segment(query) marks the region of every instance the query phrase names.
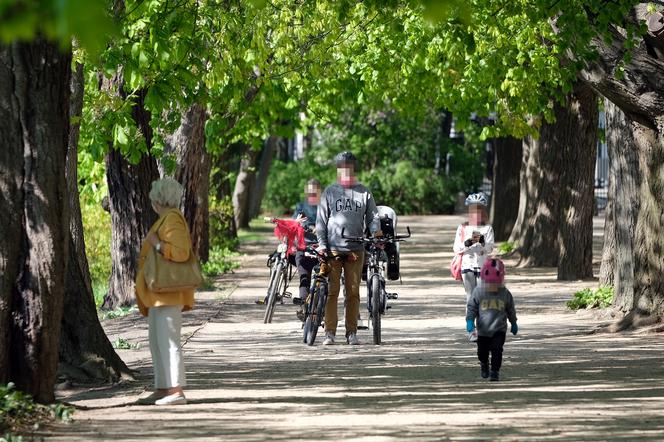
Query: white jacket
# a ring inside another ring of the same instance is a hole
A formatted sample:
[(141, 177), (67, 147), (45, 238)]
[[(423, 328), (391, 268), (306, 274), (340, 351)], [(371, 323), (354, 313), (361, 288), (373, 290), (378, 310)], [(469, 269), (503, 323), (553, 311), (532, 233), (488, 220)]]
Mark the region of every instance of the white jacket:
[[(461, 265), (462, 271), (468, 269), (472, 270), (481, 268), (489, 255), (493, 252), (494, 246), (494, 233), (491, 225), (472, 226), (463, 224), (457, 228), (454, 245), (454, 253), (463, 253), (462, 261)], [(472, 238), (472, 231), (479, 231), (484, 237), (485, 243), (483, 247), (480, 243), (476, 243), (469, 247), (465, 247), (464, 242), (468, 239)]]

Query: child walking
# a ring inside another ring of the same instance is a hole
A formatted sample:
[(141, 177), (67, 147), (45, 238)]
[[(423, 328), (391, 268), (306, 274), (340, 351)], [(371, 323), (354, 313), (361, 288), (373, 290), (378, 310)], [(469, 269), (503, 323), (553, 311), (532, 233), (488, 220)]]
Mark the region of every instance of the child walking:
[[(494, 233), (491, 225), (485, 222), (485, 209), (489, 203), (486, 196), (482, 192), (468, 195), (464, 203), (468, 208), (468, 221), (457, 228), (453, 249), (455, 254), (461, 255), (461, 267), (462, 279), (466, 295), (466, 304), (468, 304), (471, 295), (477, 284), (480, 270), (488, 257), (492, 253), (494, 246)], [(477, 335), (474, 330), (469, 336), (470, 342), (477, 341)]]
[[(512, 295), (504, 285), (504, 278), (505, 274), (504, 263), (498, 259), (490, 259), (485, 262), (480, 273), (482, 284), (475, 288), (467, 304), (466, 328), (469, 333), (475, 330), (475, 320), (477, 319), (478, 348), (477, 353), (481, 367), (481, 377), (493, 381), (499, 381), (499, 373), (502, 363), (503, 346), (505, 341), (507, 328), (507, 319), (511, 324), (510, 332), (515, 336), (518, 331), (516, 312)], [(491, 354), (491, 363), (489, 366), (489, 354)]]

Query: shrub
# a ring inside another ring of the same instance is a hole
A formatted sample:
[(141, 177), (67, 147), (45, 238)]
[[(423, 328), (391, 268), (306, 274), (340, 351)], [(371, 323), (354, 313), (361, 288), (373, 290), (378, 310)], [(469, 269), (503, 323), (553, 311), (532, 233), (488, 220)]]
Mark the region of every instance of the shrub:
[(227, 197), (222, 200), (217, 200), (215, 196), (211, 194), (209, 198), (209, 224), (210, 246), (210, 260), (212, 260), (213, 250), (217, 249), (222, 250), (226, 249), (233, 250), (237, 247), (238, 242), (237, 238), (233, 235), (233, 220), (234, 212), (231, 197)]
[(498, 245), (497, 250), (498, 254), (504, 255), (510, 253), (516, 249), (516, 244), (513, 242), (506, 241), (508, 242), (503, 242)]
[(571, 300), (566, 303), (567, 307), (573, 310), (576, 310), (586, 308), (605, 308), (610, 307), (613, 301), (614, 294), (614, 290), (612, 286), (604, 286), (594, 290), (586, 288), (576, 292)]
[(73, 408), (60, 404), (54, 404), (50, 406), (41, 405), (34, 402), (31, 396), (16, 389), (14, 383), (9, 383), (5, 385), (0, 385), (0, 436), (0, 441), (4, 440), (9, 441), (20, 441), (22, 437), (13, 435), (12, 432), (16, 432), (21, 431), (29, 427), (38, 427), (39, 423), (50, 420), (54, 418), (63, 421), (67, 421), (71, 420), (73, 413)]
[(208, 262), (207, 262), (202, 265), (202, 269), (205, 276), (210, 277), (218, 276), (233, 270), (239, 267), (239, 263), (233, 259), (239, 255), (237, 253), (228, 248), (223, 248), (216, 246), (210, 249), (209, 258)]
[(333, 165), (326, 165), (319, 163), (312, 155), (307, 155), (304, 159), (292, 162), (274, 161), (268, 178), (265, 195), (262, 204), (263, 211), (277, 215), (291, 212), (296, 204), (304, 198), (303, 192), (306, 183), (311, 177), (319, 180), (324, 188), (335, 180), (336, 171)]

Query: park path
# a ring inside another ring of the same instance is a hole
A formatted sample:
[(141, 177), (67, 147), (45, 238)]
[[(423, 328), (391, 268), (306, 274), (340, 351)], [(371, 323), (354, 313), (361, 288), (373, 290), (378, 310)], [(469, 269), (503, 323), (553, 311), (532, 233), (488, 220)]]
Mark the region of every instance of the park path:
[[(385, 441), (406, 440), (664, 440), (663, 335), (641, 331), (618, 334), (592, 333), (609, 320), (594, 312), (573, 313), (565, 309), (564, 303), (576, 289), (595, 286), (595, 281), (561, 283), (555, 280), (555, 269), (508, 269), (508, 286), (516, 298), (520, 335), (507, 337), (501, 383), (490, 383), (480, 378), (475, 345), (466, 341), (463, 288), (449, 277), (450, 246), (459, 216), (401, 217), (399, 226), (411, 225), (413, 239), (401, 246), (403, 285), (391, 286), (400, 296), (383, 321), (384, 346), (371, 345), (370, 331), (360, 331), (361, 346), (306, 346), (301, 343), (301, 333), (293, 305), (279, 305), (272, 324), (262, 324), (263, 309), (252, 302), (264, 292), (267, 281), (266, 254), (274, 245), (266, 230), (265, 239), (244, 245), (243, 268), (221, 279), (221, 291), (201, 294), (201, 306), (187, 317), (185, 353), (189, 385), (187, 389), (188, 405), (177, 407), (140, 406), (131, 404), (150, 382), (150, 362), (144, 321), (136, 315), (104, 323), (112, 340), (121, 335), (143, 344), (139, 350), (121, 350), (121, 355), (138, 374), (138, 381), (92, 391), (63, 386), (59, 397), (86, 409), (77, 410), (74, 423), (53, 425), (39, 431), (36, 437), (64, 441), (115, 440), (149, 441), (182, 440), (252, 441), (257, 440)], [(595, 220), (596, 258), (602, 245), (601, 221)]]

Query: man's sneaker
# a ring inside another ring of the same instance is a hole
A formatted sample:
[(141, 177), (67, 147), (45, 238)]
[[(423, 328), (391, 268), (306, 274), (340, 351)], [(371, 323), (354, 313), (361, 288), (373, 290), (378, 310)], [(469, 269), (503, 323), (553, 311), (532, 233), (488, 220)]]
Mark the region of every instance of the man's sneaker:
[(490, 373), (489, 372), (489, 365), (486, 363), (481, 363), (481, 376), (484, 380), (485, 379), (489, 378)]
[(477, 331), (476, 329), (469, 333), (469, 334), (468, 338), (470, 342), (476, 342), (478, 338), (477, 337)]
[(302, 308), (300, 308), (296, 313), (297, 318), (302, 322), (305, 322), (306, 317), (304, 312)]
[(350, 346), (351, 345), (360, 345), (360, 342), (358, 338), (356, 333), (352, 332), (348, 334), (347, 341)]
[(493, 369), (490, 373), (490, 381), (499, 381), (499, 372), (497, 371), (493, 371)]
[(323, 342), (323, 345), (334, 345), (335, 343), (335, 334), (334, 334), (330, 332), (326, 332), (326, 336)]
[(255, 300), (255, 304), (262, 305), (264, 305), (266, 301), (266, 299), (263, 299), (259, 298)]

